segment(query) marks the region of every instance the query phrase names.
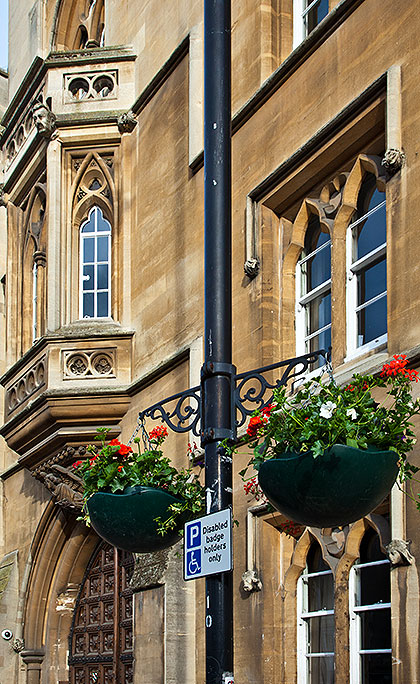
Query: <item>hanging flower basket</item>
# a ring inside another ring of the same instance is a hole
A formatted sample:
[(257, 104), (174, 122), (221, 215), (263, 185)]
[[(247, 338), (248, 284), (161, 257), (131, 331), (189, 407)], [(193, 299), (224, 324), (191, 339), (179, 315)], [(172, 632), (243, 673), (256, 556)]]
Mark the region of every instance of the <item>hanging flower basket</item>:
[(178, 541), (185, 516), (180, 516), (175, 527), (164, 534), (159, 534), (156, 519), (166, 520), (171, 514), (170, 505), (177, 504), (181, 501), (165, 491), (149, 487), (137, 486), (126, 487), (122, 493), (116, 494), (104, 492), (99, 492), (88, 498), (87, 505), (91, 525), (98, 535), (112, 545), (127, 551), (142, 553), (148, 553), (161, 550), (170, 546)]
[(314, 459), (311, 451), (299, 454), (288, 452), (279, 454), (279, 458), (270, 459), (261, 464), (258, 474), (259, 485), (274, 508), (296, 522), (306, 526), (323, 527), (333, 527), (347, 524), (356, 521), (369, 513), (380, 504), (387, 495), (398, 475), (398, 455), (393, 451), (378, 451), (373, 448), (361, 449), (339, 444), (329, 447), (320, 457)]
[(204, 488), (199, 481), (198, 473), (189, 468), (176, 469), (162, 452), (161, 446), (168, 434), (166, 427), (158, 426), (147, 435), (142, 424), (143, 440), (146, 448), (141, 452), (139, 437), (132, 440), (137, 446), (137, 453), (128, 445), (123, 444), (116, 439), (107, 442), (107, 429), (100, 427), (97, 438), (101, 443), (100, 448), (92, 445), (87, 448), (91, 457), (73, 464), (76, 473), (84, 481), (84, 515), (82, 519), (96, 531), (98, 535), (114, 546), (131, 552), (148, 553), (169, 547), (178, 541), (183, 524), (201, 514), (204, 508)]
[(259, 486), (273, 507), (295, 522), (314, 527), (335, 527), (355, 521), (374, 510), (388, 494), (398, 475), (401, 482), (411, 478), (418, 469), (407, 461), (407, 455), (416, 442), (410, 419), (420, 413), (420, 400), (411, 398), (411, 384), (418, 381), (418, 372), (408, 368), (408, 359), (402, 355), (396, 355), (376, 376), (355, 374), (348, 385), (342, 386), (337, 385), (327, 365), (328, 377), (317, 377), (301, 385), (294, 394), (289, 394), (284, 386), (274, 390), (272, 403), (255, 412), (250, 419), (245, 440), (253, 446), (253, 456), (241, 474), (245, 480), (249, 466), (253, 466), (258, 473)]

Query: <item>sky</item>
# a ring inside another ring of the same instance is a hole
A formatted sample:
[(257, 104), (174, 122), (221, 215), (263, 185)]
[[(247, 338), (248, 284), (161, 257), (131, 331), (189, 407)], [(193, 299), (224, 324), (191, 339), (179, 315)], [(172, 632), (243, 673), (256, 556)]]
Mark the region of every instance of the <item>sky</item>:
[(0, 67), (7, 71), (8, 63), (8, 0), (0, 0)]

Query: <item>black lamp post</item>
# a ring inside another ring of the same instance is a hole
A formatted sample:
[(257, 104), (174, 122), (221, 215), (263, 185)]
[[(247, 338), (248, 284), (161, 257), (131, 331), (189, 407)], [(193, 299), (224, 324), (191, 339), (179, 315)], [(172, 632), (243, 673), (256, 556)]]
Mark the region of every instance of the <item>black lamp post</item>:
[[(207, 513), (212, 513), (232, 506), (232, 461), (219, 445), (221, 440), (228, 438), (233, 439), (235, 422), (233, 388), (235, 369), (232, 365), (231, 229), (231, 31), (230, 0), (204, 0), (204, 267), (205, 357), (201, 380), (201, 402), (202, 442), (205, 448), (205, 485), (208, 498)], [(233, 673), (233, 584), (232, 571), (206, 577), (206, 684), (221, 684), (225, 673)]]
[[(205, 482), (208, 514), (232, 507), (232, 460), (220, 444), (225, 439), (236, 441), (236, 428), (243, 425), (254, 410), (270, 402), (273, 388), (285, 384), (288, 380), (305, 372), (311, 364), (327, 352), (322, 350), (239, 374), (232, 363), (231, 184), (231, 29), (230, 0), (204, 0), (204, 237), (205, 249), (204, 262), (205, 358), (201, 373), (201, 385), (168, 397), (140, 412), (139, 421), (149, 418), (163, 420), (174, 432), (200, 434), (205, 451)], [(232, 571), (208, 576), (206, 580), (206, 684), (223, 684), (232, 680), (233, 666), (233, 582)], [(271, 383), (264, 377), (264, 373), (283, 368), (280, 380)]]

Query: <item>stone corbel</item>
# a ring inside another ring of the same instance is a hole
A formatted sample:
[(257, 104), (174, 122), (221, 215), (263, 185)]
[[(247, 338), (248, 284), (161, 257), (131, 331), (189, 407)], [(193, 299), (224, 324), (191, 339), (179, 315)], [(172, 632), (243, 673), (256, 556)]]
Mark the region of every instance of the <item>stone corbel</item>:
[(407, 540), (393, 539), (386, 547), (386, 553), (392, 567), (405, 566), (412, 565), (415, 560), (410, 551), (411, 540)]
[(382, 165), (386, 170), (390, 176), (395, 175), (399, 171), (400, 171), (406, 160), (405, 153), (401, 149), (388, 148), (382, 160)]
[(48, 140), (51, 138), (56, 129), (56, 115), (44, 104), (38, 103), (33, 106), (32, 111), (33, 119), (38, 133), (44, 138)]
[(128, 112), (121, 114), (118, 118), (117, 122), (120, 133), (131, 133), (134, 129), (137, 124), (137, 120), (133, 112), (130, 109)]
[(254, 257), (251, 257), (246, 260), (244, 264), (244, 271), (246, 275), (250, 278), (254, 278), (258, 275), (260, 268), (260, 263), (258, 259)]
[(257, 592), (262, 590), (262, 583), (257, 574), (255, 570), (248, 570), (243, 573), (242, 578), (242, 587), (244, 591), (249, 593), (253, 592)]

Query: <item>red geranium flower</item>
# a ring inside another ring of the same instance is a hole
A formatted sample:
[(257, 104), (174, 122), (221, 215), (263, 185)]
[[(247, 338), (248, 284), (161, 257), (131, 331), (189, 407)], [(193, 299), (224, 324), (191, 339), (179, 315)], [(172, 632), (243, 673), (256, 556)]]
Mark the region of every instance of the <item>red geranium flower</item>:
[(121, 444), (120, 448), (118, 452), (120, 455), (125, 456), (132, 452), (132, 448), (131, 447), (127, 445)]

